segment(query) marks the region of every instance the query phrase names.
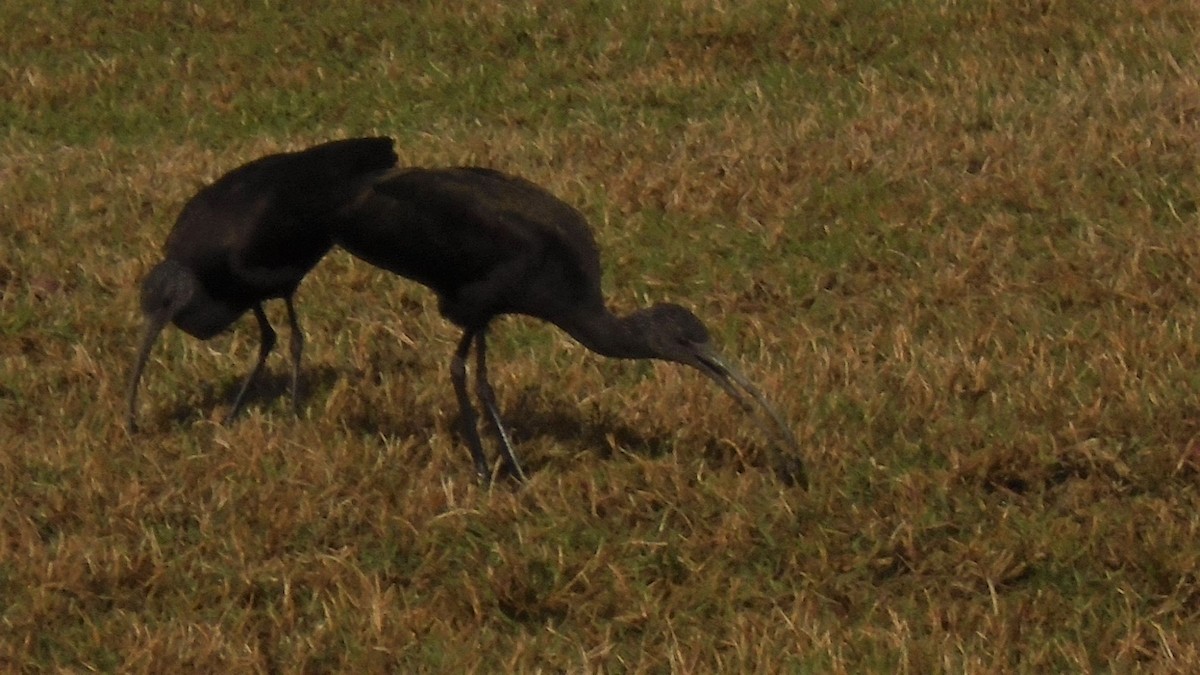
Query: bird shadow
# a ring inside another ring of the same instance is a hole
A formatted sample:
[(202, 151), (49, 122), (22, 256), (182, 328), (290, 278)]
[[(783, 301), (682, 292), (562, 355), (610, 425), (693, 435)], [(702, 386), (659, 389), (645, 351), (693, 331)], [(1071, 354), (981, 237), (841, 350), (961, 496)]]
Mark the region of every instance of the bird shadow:
[[(503, 422), (520, 460), (528, 471), (535, 472), (547, 462), (535, 456), (523, 457), (520, 446), (548, 438), (561, 445), (584, 448), (599, 459), (610, 459), (618, 452), (645, 458), (658, 458), (671, 453), (675, 442), (673, 434), (636, 428), (620, 420), (616, 412), (581, 409), (577, 403), (564, 397), (549, 397), (539, 390), (531, 389), (517, 394), (515, 401), (501, 410)], [(410, 407), (402, 414), (386, 410), (375, 410), (353, 415), (341, 422), (354, 432), (375, 436), (421, 435), (439, 424), (439, 416), (434, 408), (423, 410)], [(478, 428), (485, 445), (491, 450), (496, 449), (494, 427), (476, 403)], [(455, 442), (465, 446), (466, 440), (462, 433), (462, 417), (455, 405), (453, 415), (443, 423), (454, 436)], [(397, 408), (404, 408), (404, 402), (397, 402)], [(451, 391), (445, 395), (452, 400)]]
[[(777, 459), (769, 441), (754, 438), (752, 433), (740, 436), (737, 443), (715, 436), (694, 437), (685, 442), (671, 428), (632, 426), (621, 419), (621, 409), (603, 408), (581, 409), (577, 402), (565, 397), (546, 394), (534, 387), (521, 392), (514, 403), (504, 412), (506, 426), (514, 443), (519, 444), (548, 437), (564, 444), (584, 447), (601, 460), (609, 460), (619, 453), (646, 459), (659, 459), (681, 449), (691, 461), (701, 461), (714, 470), (751, 471), (771, 471), (788, 485), (804, 481), (803, 470), (798, 463)], [(545, 462), (531, 457), (526, 468), (536, 471)]]
[[(580, 448), (602, 461), (609, 461), (620, 453), (646, 459), (659, 459), (672, 453), (679, 444), (678, 435), (668, 430), (632, 426), (620, 418), (620, 411), (607, 408), (581, 408), (577, 401), (536, 388), (525, 388), (501, 412), (506, 429), (526, 470), (534, 474), (556, 460), (537, 456), (521, 457), (521, 446), (550, 438), (559, 445)], [(436, 410), (410, 406), (403, 416), (386, 407), (351, 415), (338, 422), (348, 429), (371, 436), (422, 436), (439, 423)], [(176, 402), (165, 415), (168, 423), (185, 426), (215, 416), (218, 409), (225, 416), (242, 384), (242, 378), (232, 376), (218, 384), (205, 384), (196, 397)], [(291, 399), (290, 372), (261, 372), (247, 393), (240, 416), (244, 416), (248, 410), (267, 405), (279, 398)], [(747, 459), (729, 443), (713, 437), (689, 447), (689, 454), (715, 468), (747, 469)], [(343, 370), (326, 365), (302, 370), (298, 404), (303, 411), (313, 393), (326, 392), (347, 375)], [(494, 428), (480, 410), (479, 429), (486, 445), (494, 445)], [(456, 412), (448, 425), (458, 443), (465, 444), (461, 429), (462, 417)], [(753, 442), (745, 448), (751, 456), (762, 456), (763, 449)]]
[(647, 458), (659, 458), (670, 453), (673, 447), (673, 434), (633, 427), (621, 420), (614, 411), (603, 409), (582, 410), (576, 402), (557, 396), (549, 397), (537, 390), (525, 390), (518, 395), (515, 402), (503, 411), (504, 421), (514, 443), (526, 443), (547, 437), (561, 443), (586, 447), (600, 459), (611, 459), (616, 450)]
[[(227, 415), (242, 384), (244, 378), (232, 376), (219, 383), (203, 385), (197, 397), (176, 402), (164, 416), (171, 424), (182, 425), (194, 423), (214, 415), (219, 408), (224, 408), (223, 414)], [(287, 399), (290, 407), (291, 389), (291, 372), (274, 372), (265, 370), (257, 376), (247, 393), (239, 416), (245, 415), (248, 410), (264, 406), (281, 397)], [(302, 370), (297, 394), (298, 406), (302, 411), (309, 400), (309, 393), (316, 391), (327, 391), (342, 375), (341, 371), (330, 366), (318, 366)]]
[[(539, 453), (522, 454), (522, 446), (549, 439), (559, 446), (580, 449), (601, 461), (609, 461), (621, 455), (647, 459), (660, 459), (680, 449), (681, 440), (678, 433), (661, 425), (631, 425), (622, 418), (623, 409), (580, 405), (576, 399), (536, 387), (526, 387), (515, 394), (501, 410), (502, 419), (517, 455), (527, 473), (535, 473), (562, 460)], [(462, 418), (447, 387), (446, 403), (456, 411), (447, 419), (442, 418), (436, 406), (414, 405), (412, 400), (396, 401), (392, 408), (360, 411), (339, 422), (349, 429), (370, 436), (422, 436), (441, 424), (453, 435), (455, 442), (465, 448), (467, 443), (462, 433)], [(736, 444), (716, 436), (693, 437), (687, 441), (686, 456), (716, 470), (760, 470), (781, 471), (772, 462), (769, 444), (753, 438), (749, 433)], [(494, 427), (475, 400), (479, 431), (489, 456), (495, 458), (496, 440)], [(799, 470), (783, 467), (784, 473), (795, 473)]]

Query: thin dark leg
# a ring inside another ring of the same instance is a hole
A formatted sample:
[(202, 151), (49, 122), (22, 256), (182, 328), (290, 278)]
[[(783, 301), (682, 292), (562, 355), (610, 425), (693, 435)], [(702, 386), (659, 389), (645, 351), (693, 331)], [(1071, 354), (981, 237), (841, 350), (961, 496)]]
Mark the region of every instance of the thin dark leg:
[(254, 366), (245, 379), (235, 399), (231, 410), (225, 419), (226, 424), (235, 418), (240, 411), (246, 395), (253, 381), (261, 371), (269, 354), (276, 343), (276, 335), (263, 310), (260, 302), (253, 307), (253, 312), (260, 326), (261, 340), (258, 357)]
[(482, 480), (486, 482), (490, 479), (490, 472), (477, 427), (477, 416), (469, 397), (466, 382), (466, 360), (475, 332), (467, 329), (460, 341), (451, 363), (451, 377), (460, 408), (460, 413), (462, 420), (462, 430), (472, 456), (476, 471)]
[(510, 473), (516, 480), (524, 482), (526, 477), (515, 456), (510, 439), (501, 419), (493, 390), (487, 378), (486, 365), (486, 346), (485, 342), (486, 330), (480, 330), (476, 338), (476, 355), (477, 359), (476, 380), (477, 393), (494, 426), (499, 439), (502, 454)]
[(296, 415), (300, 415), (300, 392), (299, 385), (302, 355), (304, 343), (304, 337), (300, 327), (291, 296), (285, 298), (291, 335), (292, 377), (291, 387), (293, 411)]
[(132, 375), (127, 395), (128, 411), (127, 426), (130, 432), (137, 432), (136, 418), (137, 414), (137, 394), (141, 375), (154, 342), (169, 319), (165, 315), (149, 317)]

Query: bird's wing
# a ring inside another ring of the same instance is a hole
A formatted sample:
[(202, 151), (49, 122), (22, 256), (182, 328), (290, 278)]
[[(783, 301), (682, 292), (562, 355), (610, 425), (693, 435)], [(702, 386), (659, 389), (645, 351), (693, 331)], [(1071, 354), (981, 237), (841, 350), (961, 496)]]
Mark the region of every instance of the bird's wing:
[(529, 181), (491, 169), (476, 167), (460, 167), (440, 169), (413, 168), (396, 170), (386, 175), (375, 184), (376, 191), (430, 212), (436, 212), (444, 227), (469, 229), (485, 235), (498, 245), (552, 248), (569, 257), (574, 266), (589, 275), (599, 276), (599, 253), (590, 229), (581, 213), (546, 190)]

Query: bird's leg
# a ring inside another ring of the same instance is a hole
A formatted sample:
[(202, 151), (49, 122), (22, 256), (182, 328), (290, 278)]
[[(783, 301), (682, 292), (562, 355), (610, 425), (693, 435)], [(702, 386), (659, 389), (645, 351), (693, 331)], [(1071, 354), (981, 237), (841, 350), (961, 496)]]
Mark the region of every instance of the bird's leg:
[(293, 304), (292, 297), (288, 295), (285, 300), (291, 336), (290, 342), (292, 361), (292, 374), (291, 382), (293, 411), (295, 415), (300, 415), (300, 400), (299, 382), (304, 339)]
[(486, 482), (490, 479), (490, 472), (477, 427), (477, 417), (470, 400), (466, 383), (466, 361), (470, 347), (475, 335), (474, 330), (466, 330), (456, 350), (451, 363), (451, 377), (460, 408), (462, 430), (480, 479)]
[(259, 353), (255, 364), (245, 379), (233, 403), (231, 410), (225, 419), (226, 424), (236, 417), (241, 408), (250, 385), (262, 369), (268, 356), (276, 343), (276, 334), (269, 322), (263, 310), (261, 302), (253, 307), (253, 312), (260, 326), (261, 338)]
[(501, 451), (511, 476), (522, 483), (526, 480), (526, 476), (515, 457), (511, 441), (501, 419), (493, 390), (487, 378), (486, 363), (486, 346), (485, 341), (486, 329), (479, 331), (476, 340), (476, 355), (477, 359), (476, 378), (477, 393), (494, 426), (499, 439)]

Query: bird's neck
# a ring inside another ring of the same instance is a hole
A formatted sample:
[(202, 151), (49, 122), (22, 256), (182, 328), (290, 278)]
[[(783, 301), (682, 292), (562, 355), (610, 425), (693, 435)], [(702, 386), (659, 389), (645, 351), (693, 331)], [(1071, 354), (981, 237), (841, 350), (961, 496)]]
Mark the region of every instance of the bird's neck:
[(590, 350), (604, 356), (612, 358), (639, 359), (650, 358), (654, 355), (647, 343), (639, 312), (635, 312), (625, 316), (617, 316), (606, 308), (579, 313), (567, 320), (558, 324), (575, 339)]

